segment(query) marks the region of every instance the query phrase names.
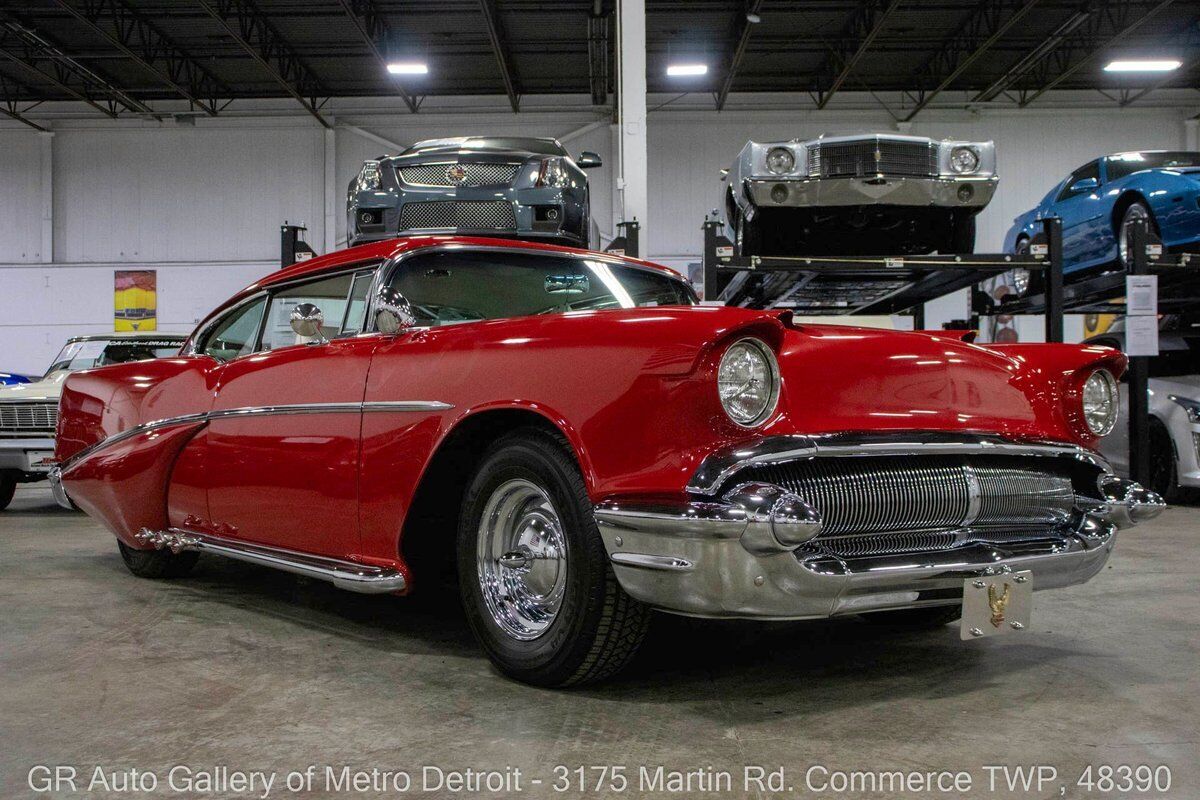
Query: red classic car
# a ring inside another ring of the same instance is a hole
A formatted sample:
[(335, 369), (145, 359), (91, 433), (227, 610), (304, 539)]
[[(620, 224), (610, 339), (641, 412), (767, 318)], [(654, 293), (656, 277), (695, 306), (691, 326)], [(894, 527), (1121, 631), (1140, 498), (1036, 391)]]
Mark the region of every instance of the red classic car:
[(703, 306), (677, 273), (643, 261), (545, 245), (456, 237), (418, 237), (353, 248), (277, 272), (237, 294), (198, 326), (179, 357), (73, 373), (61, 397), (54, 489), (113, 530), (124, 561), (135, 575), (162, 578), (184, 575), (204, 551), (320, 578), (356, 592), (407, 593), (444, 563), (456, 563), (466, 615), (485, 650), (503, 671), (526, 682), (562, 686), (604, 678), (628, 662), (643, 637), (650, 609), (697, 616), (784, 620), (852, 615), (904, 625), (946, 624), (975, 601), (971, 586), (988, 587), (984, 607), (999, 630), (1011, 592), (1079, 584), (1103, 568), (1118, 528), (1157, 513), (1162, 500), (1113, 474), (1092, 448), (1116, 422), (1115, 382), (1126, 360), (1113, 349), (1070, 345), (975, 346), (959, 335), (797, 324), (789, 313)]

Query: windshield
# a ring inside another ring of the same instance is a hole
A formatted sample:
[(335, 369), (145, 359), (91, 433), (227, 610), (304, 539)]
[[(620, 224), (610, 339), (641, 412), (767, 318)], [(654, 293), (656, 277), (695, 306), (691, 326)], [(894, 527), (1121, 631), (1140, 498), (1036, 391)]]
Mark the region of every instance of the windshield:
[(482, 320), (576, 311), (696, 304), (695, 295), (683, 281), (664, 274), (599, 260), (499, 252), (464, 252), (446, 251), (415, 256), (401, 263), (390, 284), (410, 301), (420, 326), (439, 326)]
[(68, 342), (56, 357), (47, 371), (46, 375), (59, 371), (74, 371), (109, 365), (171, 356), (178, 353), (182, 344), (182, 340), (144, 338), (111, 340), (100, 339)]
[(1149, 169), (1167, 169), (1179, 167), (1200, 167), (1200, 152), (1170, 151), (1166, 152), (1140, 152), (1124, 153), (1111, 156), (1107, 158), (1107, 178), (1111, 181), (1121, 178), (1138, 171)]

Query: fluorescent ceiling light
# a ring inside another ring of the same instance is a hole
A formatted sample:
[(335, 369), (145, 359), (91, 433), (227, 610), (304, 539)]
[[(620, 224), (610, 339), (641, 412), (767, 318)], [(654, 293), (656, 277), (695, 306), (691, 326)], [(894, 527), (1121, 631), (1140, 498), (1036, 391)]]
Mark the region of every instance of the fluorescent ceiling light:
[(428, 73), (428, 67), (426, 63), (408, 62), (398, 62), (387, 64), (387, 70), (390, 74), (401, 75), (423, 75)]
[(676, 77), (705, 75), (709, 69), (706, 64), (677, 64), (667, 66), (667, 75)]
[(1125, 60), (1113, 60), (1104, 67), (1104, 71), (1109, 72), (1167, 72), (1172, 71), (1180, 67), (1182, 62), (1174, 59), (1154, 60), (1127, 59)]

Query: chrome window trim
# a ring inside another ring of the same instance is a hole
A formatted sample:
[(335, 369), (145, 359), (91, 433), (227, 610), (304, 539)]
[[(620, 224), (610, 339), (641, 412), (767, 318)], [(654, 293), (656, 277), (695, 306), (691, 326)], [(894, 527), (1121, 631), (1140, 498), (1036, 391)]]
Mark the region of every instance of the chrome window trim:
[(312, 403), (230, 408), (170, 417), (143, 423), (111, 435), (79, 451), (58, 465), (61, 472), (66, 472), (85, 458), (105, 448), (138, 435), (163, 428), (192, 424), (201, 424), (220, 419), (256, 416), (310, 414), (322, 413), (435, 412), (453, 409), (454, 405), (440, 401), (413, 400), (409, 401), (380, 401), (337, 403)]
[[(379, 289), (388, 284), (403, 263), (414, 256), (446, 251), (532, 255), (537, 257), (566, 258), (584, 261), (595, 261), (637, 270), (671, 280), (683, 286), (695, 305), (699, 305), (699, 298), (691, 284), (681, 276), (663, 268), (649, 267), (627, 261), (611, 254), (589, 251), (545, 252), (529, 248), (463, 244), (459, 243), (435, 243), (414, 248), (385, 260), (377, 274), (378, 279), (371, 293), (371, 303), (368, 309), (368, 332), (378, 331), (375, 326), (376, 298)], [(424, 329), (430, 326), (423, 326), (406, 330)]]
[(862, 433), (858, 432), (812, 435), (801, 434), (765, 437), (755, 441), (723, 448), (707, 456), (695, 471), (686, 488), (693, 494), (711, 495), (736, 474), (746, 468), (820, 457), (911, 456), (947, 454), (988, 454), (1036, 457), (1066, 457), (1085, 461), (1111, 474), (1112, 468), (1101, 456), (1081, 446), (1054, 442), (1023, 442), (992, 434), (966, 434), (918, 431), (891, 433)]

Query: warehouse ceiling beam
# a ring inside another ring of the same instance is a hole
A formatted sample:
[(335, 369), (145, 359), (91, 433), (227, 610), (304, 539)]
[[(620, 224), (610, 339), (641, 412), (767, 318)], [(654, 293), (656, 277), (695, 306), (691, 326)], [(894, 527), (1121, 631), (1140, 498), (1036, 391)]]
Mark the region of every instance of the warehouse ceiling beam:
[(16, 121), (42, 132), (48, 132), (48, 129), (30, 120), (25, 114), (33, 107), (40, 104), (40, 100), (33, 102), (31, 106), (24, 109), (20, 108), (20, 102), (17, 98), (21, 90), (30, 91), (28, 87), (0, 73), (0, 113)]
[(966, 72), (974, 63), (1037, 5), (1038, 0), (984, 0), (973, 9), (958, 28), (913, 76), (918, 88), (915, 94), (915, 105), (903, 121), (910, 121)]
[[(1200, 66), (1200, 57), (1194, 57), (1181, 67), (1178, 73), (1167, 73), (1151, 84), (1136, 92), (1131, 90), (1126, 93), (1119, 102), (1120, 107), (1126, 107), (1136, 102), (1150, 93), (1165, 87), (1172, 82), (1180, 80), (1180, 74), (1189, 73)], [(1195, 87), (1195, 82), (1188, 82), (1190, 87)]]
[(609, 44), (610, 14), (604, 9), (604, 0), (594, 0), (588, 19), (588, 39), (589, 87), (593, 105), (603, 105), (607, 103), (609, 87)]
[(1091, 64), (1107, 52), (1109, 47), (1121, 44), (1138, 28), (1160, 11), (1171, 5), (1174, 0), (1163, 0), (1148, 9), (1143, 5), (1125, 2), (1112, 2), (1106, 3), (1063, 39), (1061, 44), (1045, 57), (1034, 69), (1033, 89), (1025, 94), (1019, 103), (1020, 107), (1026, 107), (1087, 65)]
[(397, 93), (412, 113), (417, 113), (420, 104), (397, 77), (387, 72), (387, 67), (390, 61), (390, 43), (395, 39), (386, 17), (373, 0), (338, 0), (338, 1), (375, 58), (390, 80)]
[(868, 0), (855, 9), (843, 30), (838, 40), (826, 55), (825, 59), (818, 71), (816, 88), (818, 109), (824, 109), (828, 103), (849, 77), (858, 62), (871, 46), (889, 17), (900, 4), (901, 0)]
[(122, 108), (138, 113), (154, 113), (152, 109), (70, 55), (54, 42), (11, 15), (0, 14), (0, 57), (4, 57), (70, 96), (95, 108), (114, 119)]
[(716, 109), (719, 111), (723, 109), (745, 54), (755, 23), (750, 21), (752, 16), (757, 17), (763, 4), (763, 0), (750, 0), (734, 22), (733, 28), (736, 32), (732, 49), (726, 60), (727, 64), (723, 81), (716, 97)]
[(264, 13), (250, 0), (197, 0), (198, 4), (217, 22), (230, 38), (274, 79), (286, 93), (295, 99), (326, 129), (332, 126), (319, 111), (323, 101), (318, 101), (319, 96), (328, 98), (329, 94), (316, 76), (298, 55), (294, 47), (282, 37)]
[(124, 55), (152, 74), (163, 84), (171, 88), (192, 105), (210, 116), (216, 116), (220, 108), (219, 97), (232, 97), (233, 91), (164, 34), (141, 13), (133, 8), (124, 0), (83, 0), (77, 3), (66, 0), (52, 0), (61, 8), (96, 34), (105, 39)]
[(480, 7), (487, 27), (489, 39), (493, 50), (511, 107), (514, 112), (518, 112), (520, 99), (516, 80), (513, 72), (506, 39), (494, 0), (479, 0)]

